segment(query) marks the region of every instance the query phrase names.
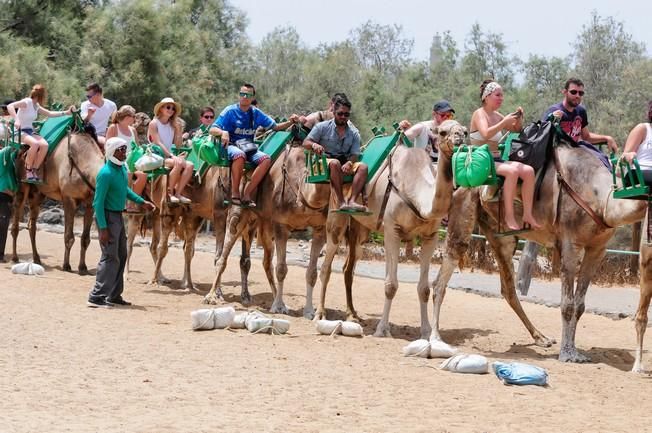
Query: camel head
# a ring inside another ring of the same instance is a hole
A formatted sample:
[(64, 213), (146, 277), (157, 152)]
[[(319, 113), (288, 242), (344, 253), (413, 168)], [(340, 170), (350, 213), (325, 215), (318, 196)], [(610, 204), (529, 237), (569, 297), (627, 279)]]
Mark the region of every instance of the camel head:
[(452, 157), (454, 147), (459, 146), (465, 142), (468, 136), (468, 129), (455, 120), (446, 120), (436, 128), (436, 133), (438, 137), (438, 144), (439, 152), (448, 158)]
[(138, 134), (139, 142), (147, 142), (147, 130), (148, 126), (151, 121), (150, 117), (146, 113), (142, 112), (136, 113), (135, 121), (133, 126), (136, 130), (137, 134)]

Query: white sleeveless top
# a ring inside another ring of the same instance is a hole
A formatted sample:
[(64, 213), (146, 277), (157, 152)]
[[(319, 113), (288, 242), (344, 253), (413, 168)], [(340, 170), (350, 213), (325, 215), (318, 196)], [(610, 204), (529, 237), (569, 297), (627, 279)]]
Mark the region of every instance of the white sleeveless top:
[(157, 120), (156, 124), (158, 133), (162, 144), (166, 147), (167, 150), (171, 152), (172, 147), (174, 139), (174, 135), (175, 131), (171, 124), (169, 122), (164, 124)]
[(637, 152), (637, 157), (639, 164), (642, 169), (648, 170), (652, 170), (652, 127), (650, 123), (646, 123), (646, 135), (644, 139), (639, 146)]
[(126, 142), (128, 143), (127, 150), (127, 155), (130, 153), (131, 149), (131, 141), (137, 142), (133, 133), (133, 129), (129, 128), (130, 133), (127, 135), (122, 133), (117, 123), (116, 125), (115, 123), (117, 134), (116, 136), (122, 139)]
[(20, 101), (21, 102), (25, 103), (26, 107), (24, 108), (19, 108), (17, 114), (17, 120), (20, 125), (20, 129), (26, 129), (28, 128), (33, 129), (33, 121), (35, 121), (38, 115), (38, 111), (39, 105), (38, 103), (35, 104), (31, 98), (27, 97)]

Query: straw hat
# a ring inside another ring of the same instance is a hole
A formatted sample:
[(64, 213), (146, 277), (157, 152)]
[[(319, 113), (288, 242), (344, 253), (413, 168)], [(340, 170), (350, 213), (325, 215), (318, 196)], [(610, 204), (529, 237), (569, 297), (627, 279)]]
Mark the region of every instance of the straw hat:
[(155, 105), (154, 110), (154, 115), (157, 116), (161, 108), (165, 105), (172, 104), (175, 106), (176, 110), (175, 112), (177, 116), (180, 116), (182, 110), (182, 106), (178, 103), (173, 100), (173, 98), (169, 97), (164, 97), (160, 102)]

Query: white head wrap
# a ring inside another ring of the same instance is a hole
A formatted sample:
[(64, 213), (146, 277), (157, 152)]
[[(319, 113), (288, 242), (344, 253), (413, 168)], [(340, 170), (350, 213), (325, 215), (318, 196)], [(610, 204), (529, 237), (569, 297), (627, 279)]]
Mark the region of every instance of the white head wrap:
[(114, 157), (114, 154), (117, 149), (123, 146), (127, 147), (127, 143), (124, 139), (117, 137), (112, 137), (107, 140), (105, 144), (105, 158), (110, 161), (117, 165), (123, 165), (125, 161), (121, 161)]
[(491, 94), (498, 89), (502, 88), (501, 87), (497, 82), (493, 81), (486, 85), (481, 97), (482, 102), (483, 101)]

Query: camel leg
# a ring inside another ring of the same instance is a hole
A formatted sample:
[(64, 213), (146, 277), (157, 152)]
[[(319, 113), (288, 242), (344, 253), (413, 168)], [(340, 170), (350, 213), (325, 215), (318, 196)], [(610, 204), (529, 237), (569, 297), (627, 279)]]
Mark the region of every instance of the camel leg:
[(288, 272), (287, 261), (287, 243), (289, 234), (289, 230), (284, 226), (280, 224), (274, 224), (274, 232), (275, 248), (277, 256), (277, 261), (275, 269), (277, 288), (271, 310), (272, 313), (288, 314), (289, 311), (283, 300), (284, 282)]
[(93, 221), (94, 211), (92, 204), (92, 199), (90, 199), (85, 201), (85, 209), (83, 221), (83, 227), (80, 240), (80, 255), (78, 269), (79, 275), (88, 275), (88, 269), (86, 263), (86, 253), (91, 240), (90, 237), (90, 232)]
[(161, 275), (162, 264), (168, 252), (169, 245), (168, 244), (170, 234), (174, 228), (175, 218), (172, 216), (164, 216), (160, 218), (160, 237), (158, 241), (158, 246), (156, 250), (156, 255), (154, 277), (158, 284), (165, 284), (170, 282), (164, 283), (156, 277)]
[(430, 294), (429, 276), (430, 264), (437, 242), (437, 231), (432, 236), (422, 237), (422, 241), (420, 257), (420, 275), (417, 287), (417, 291), (420, 307), (420, 315), (421, 323), (420, 327), (422, 340), (430, 337), (432, 330), (429, 320), (427, 311)]
[(262, 219), (259, 224), (257, 235), (257, 244), (263, 247), (263, 267), (269, 284), (273, 299), (273, 302), (270, 309), (271, 312), (280, 312), (280, 310), (276, 308), (277, 290), (272, 264), (274, 253), (274, 240), (272, 223), (270, 219)]
[(366, 231), (362, 229), (361, 225), (353, 219), (350, 219), (346, 236), (347, 242), (347, 255), (345, 263), (343, 267), (347, 307), (346, 316), (346, 320), (359, 322), (360, 318), (355, 310), (353, 305), (352, 292), (353, 280), (355, 267), (358, 260), (362, 255), (362, 247), (360, 238), (363, 232), (366, 234)]
[[(644, 241), (640, 243), (639, 269), (640, 287), (640, 297), (635, 319), (635, 325), (637, 336), (637, 345), (634, 365), (631, 372), (638, 373), (642, 373), (645, 371), (642, 363), (642, 357), (644, 337), (648, 321), (648, 310), (652, 296), (652, 247)], [(647, 227), (647, 220), (644, 226)]]
[(65, 247), (63, 265), (63, 270), (67, 272), (71, 272), (70, 257), (70, 253), (75, 241), (74, 234), (74, 218), (76, 211), (77, 205), (74, 199), (71, 199), (66, 197), (62, 197), (62, 202), (64, 210), (64, 243)]
[(556, 341), (547, 337), (538, 330), (529, 319), (524, 311), (516, 293), (512, 260), (516, 245), (516, 237), (510, 237), (498, 238), (494, 237), (495, 227), (492, 227), (480, 217), (479, 222), (480, 226), (495, 254), (499, 268), (501, 277), (501, 294), (522, 322), (534, 340), (535, 344), (541, 347), (550, 347)]
[(562, 286), (561, 301), (562, 331), (562, 335), (559, 360), (566, 362), (583, 362), (589, 360), (586, 356), (579, 354), (575, 346), (576, 318), (574, 300), (574, 286), (578, 265), (578, 258), (579, 252), (577, 247), (569, 240), (563, 239), (560, 248), (561, 256), (561, 262), (560, 277)]
[(186, 214), (183, 219), (184, 241), (183, 249), (184, 251), (184, 271), (181, 283), (181, 288), (191, 291), (195, 291), (197, 290), (193, 283), (191, 273), (191, 264), (195, 249), (195, 242), (197, 234), (203, 222), (203, 218)]
[[(37, 264), (42, 264), (40, 257), (37, 250), (36, 240), (37, 220), (40, 210), (40, 206), (42, 202), (42, 197), (34, 197), (29, 201), (30, 211), (30, 215), (28, 223), (28, 227), (33, 257), (33, 262)], [(69, 231), (68, 226), (68, 218), (72, 219), (74, 216), (74, 210), (71, 217), (65, 209), (65, 202), (64, 205), (64, 218), (65, 232), (64, 236), (65, 242), (65, 249), (63, 271), (71, 271), (69, 262), (65, 259), (69, 259), (70, 249), (74, 241), (74, 233), (72, 233), (72, 227), (70, 229), (70, 235), (72, 238), (72, 242), (69, 241), (68, 235)], [(72, 222), (69, 223), (72, 226)]]
[(248, 276), (251, 266), (250, 250), (253, 242), (253, 238), (256, 231), (256, 225), (252, 224), (251, 226), (246, 227), (243, 233), (241, 245), (240, 272), (241, 270), (241, 301), (243, 305), (250, 305), (253, 301), (248, 288)]
[[(230, 252), (238, 239), (246, 227), (244, 224), (233, 224), (229, 223), (230, 229), (226, 231), (226, 238), (220, 255), (215, 264), (216, 270), (216, 275), (209, 293), (205, 296), (202, 302), (206, 304), (211, 304), (215, 305), (224, 300), (223, 294), (221, 288), (221, 278), (226, 268)], [(235, 217), (239, 219), (236, 215)]]
[(20, 222), (23, 217), (25, 203), (27, 199), (27, 194), (22, 187), (17, 192), (15, 196), (13, 204), (12, 221), (11, 231), (12, 239), (12, 262), (17, 263), (19, 260), (17, 253), (17, 239), (19, 232), (20, 226)]
[(221, 256), (223, 250), (226, 233), (226, 225), (228, 210), (220, 208), (221, 209), (214, 209), (213, 230), (216, 242), (215, 246), (214, 265), (215, 266), (219, 257)]
[(159, 253), (164, 223), (164, 217), (161, 216), (160, 212), (156, 212), (153, 217), (152, 230), (152, 235), (150, 247), (150, 251), (155, 267), (152, 279), (150, 280), (150, 284), (159, 284), (163, 285), (168, 284), (172, 281), (165, 277), (162, 271), (161, 266), (162, 262), (159, 262)]
[(465, 218), (450, 218), (448, 223), (445, 253), (440, 267), (433, 285), (433, 315), (430, 338), (431, 341), (443, 341), (439, 331), (440, 314), (447, 285), (457, 265), (462, 261), (471, 241), (471, 237), (477, 218), (478, 196), (476, 191), (464, 188), (460, 188), (454, 194), (448, 215), (465, 215)]
[(305, 276), (306, 284), (306, 295), (305, 304), (303, 310), (303, 318), (312, 319), (315, 317), (315, 310), (313, 306), (313, 295), (314, 287), (317, 281), (318, 274), (317, 267), (317, 263), (322, 249), (326, 242), (326, 236), (325, 227), (321, 226), (322, 227), (314, 227), (312, 235), (310, 257)]
[(379, 337), (391, 337), (389, 318), (390, 311), (393, 299), (397, 291), (398, 287), (397, 273), (400, 244), (400, 240), (397, 233), (393, 228), (393, 223), (389, 223), (385, 222), (384, 238), (386, 267), (385, 280), (385, 301), (382, 316), (377, 326), (374, 336)]
[(319, 276), (320, 276), (321, 286), (320, 301), (313, 320), (326, 319), (325, 299), (327, 287), (329, 282), (332, 270), (332, 263), (337, 252), (340, 242), (346, 231), (345, 216), (334, 214), (330, 214), (327, 221), (326, 234), (327, 239), (325, 256), (321, 268)]

